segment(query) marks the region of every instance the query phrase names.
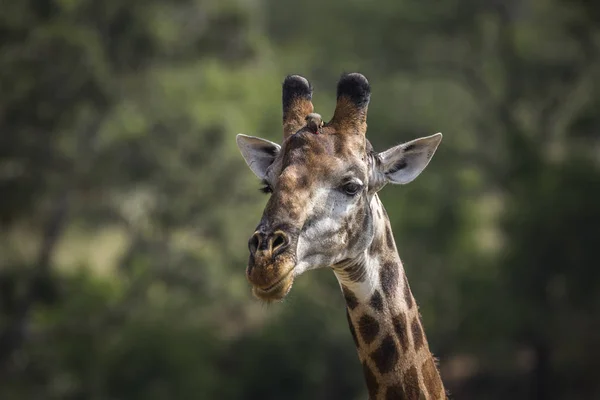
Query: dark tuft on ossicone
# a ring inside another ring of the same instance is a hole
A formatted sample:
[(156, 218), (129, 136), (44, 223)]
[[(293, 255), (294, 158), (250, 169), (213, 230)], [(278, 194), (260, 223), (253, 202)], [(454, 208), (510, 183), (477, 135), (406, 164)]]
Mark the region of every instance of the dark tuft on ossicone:
[(362, 108), (367, 106), (369, 102), (371, 90), (370, 89), (370, 85), (367, 79), (361, 73), (349, 73), (342, 75), (338, 83), (337, 90), (337, 98), (344, 97), (348, 97), (357, 107)]
[(282, 101), (284, 113), (293, 103), (297, 98), (301, 99), (311, 101), (313, 89), (309, 81), (305, 78), (299, 75), (289, 75), (283, 80)]

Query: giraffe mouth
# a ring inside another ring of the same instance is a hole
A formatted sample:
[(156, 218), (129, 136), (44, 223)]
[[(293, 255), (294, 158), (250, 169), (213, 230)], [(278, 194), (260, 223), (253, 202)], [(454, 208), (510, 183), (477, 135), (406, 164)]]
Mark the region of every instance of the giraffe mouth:
[(289, 292), (292, 286), (294, 278), (294, 273), (293, 275), (294, 268), (289, 268), (291, 269), (276, 282), (270, 286), (261, 288), (253, 285), (253, 294), (258, 298), (265, 301), (269, 301), (280, 300), (284, 298)]

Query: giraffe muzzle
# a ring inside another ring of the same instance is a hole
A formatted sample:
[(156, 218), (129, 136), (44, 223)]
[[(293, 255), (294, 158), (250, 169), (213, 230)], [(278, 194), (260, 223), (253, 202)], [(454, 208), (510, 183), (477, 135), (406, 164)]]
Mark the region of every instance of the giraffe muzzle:
[(248, 245), (251, 255), (255, 255), (260, 252), (263, 252), (267, 256), (275, 257), (285, 251), (290, 246), (290, 240), (288, 235), (284, 232), (280, 230), (276, 230), (275, 232), (266, 234), (260, 231), (256, 231), (249, 240)]
[(292, 236), (281, 229), (266, 230), (260, 227), (249, 239), (248, 246), (250, 254), (246, 274), (248, 281), (252, 284), (254, 295), (260, 299), (269, 301), (281, 299), (288, 293), (294, 279), (295, 255), (292, 249), (292, 245), (295, 241)]

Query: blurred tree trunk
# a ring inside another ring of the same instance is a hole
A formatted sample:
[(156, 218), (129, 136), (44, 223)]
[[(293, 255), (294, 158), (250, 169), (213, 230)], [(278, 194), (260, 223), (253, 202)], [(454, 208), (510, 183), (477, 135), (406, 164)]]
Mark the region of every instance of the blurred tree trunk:
[[(8, 367), (12, 357), (21, 347), (27, 338), (27, 328), (29, 316), (32, 309), (38, 302), (46, 304), (52, 304), (58, 295), (58, 289), (51, 270), (52, 260), (57, 244), (64, 233), (69, 221), (70, 199), (78, 184), (83, 178), (93, 157), (92, 150), (92, 145), (99, 131), (101, 118), (97, 117), (90, 125), (88, 129), (82, 129), (77, 138), (77, 153), (72, 164), (72, 170), (65, 174), (62, 181), (63, 187), (62, 191), (58, 193), (54, 206), (46, 222), (42, 228), (39, 252), (35, 264), (25, 277), (25, 282), (14, 281), (8, 285), (21, 285), (25, 288), (21, 297), (16, 299), (13, 310), (8, 310), (10, 319), (0, 333), (0, 372)], [(16, 273), (15, 279), (20, 280), (22, 274)], [(19, 296), (16, 291), (15, 295)]]
[(532, 373), (531, 386), (532, 399), (539, 400), (551, 400), (555, 398), (552, 386), (551, 359), (551, 353), (550, 346), (542, 340), (540, 340), (533, 344), (534, 358), (534, 365)]
[[(26, 338), (28, 317), (32, 307), (39, 301), (46, 303), (52, 303), (55, 299), (57, 292), (50, 268), (52, 256), (59, 240), (64, 231), (68, 219), (69, 201), (69, 191), (65, 190), (57, 201), (48, 221), (43, 228), (40, 249), (35, 268), (24, 277), (25, 282), (19, 282), (22, 278), (22, 274), (10, 275), (4, 279), (14, 278), (14, 282), (7, 282), (6, 284), (13, 287), (19, 285), (25, 287), (24, 294), (19, 298), (13, 299), (14, 308), (8, 311), (9, 319), (0, 333), (0, 371), (5, 370), (10, 362), (14, 353), (19, 350)], [(13, 295), (18, 296), (18, 292), (14, 290)]]

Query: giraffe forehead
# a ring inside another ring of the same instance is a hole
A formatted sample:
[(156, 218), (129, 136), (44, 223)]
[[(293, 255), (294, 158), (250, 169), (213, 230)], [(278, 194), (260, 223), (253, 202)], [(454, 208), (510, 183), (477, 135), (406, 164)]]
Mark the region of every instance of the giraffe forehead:
[(296, 177), (304, 173), (309, 175), (310, 180), (329, 177), (351, 169), (359, 170), (366, 165), (362, 162), (365, 154), (364, 137), (361, 143), (360, 137), (348, 137), (327, 132), (326, 127), (323, 134), (317, 134), (301, 131), (293, 135), (284, 143), (282, 163), (282, 171), (293, 170)]
[(338, 131), (334, 127), (325, 125), (318, 133), (311, 132), (306, 126), (296, 133), (288, 138), (285, 144), (289, 151), (299, 148), (310, 148), (316, 151), (326, 152), (330, 154), (342, 157), (349, 153), (360, 153), (365, 151), (365, 145), (366, 139), (363, 135), (351, 133), (351, 134)]

